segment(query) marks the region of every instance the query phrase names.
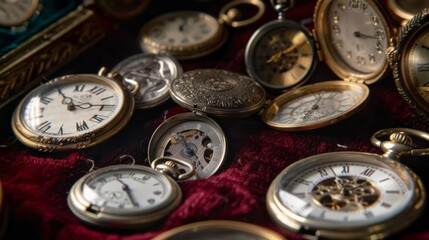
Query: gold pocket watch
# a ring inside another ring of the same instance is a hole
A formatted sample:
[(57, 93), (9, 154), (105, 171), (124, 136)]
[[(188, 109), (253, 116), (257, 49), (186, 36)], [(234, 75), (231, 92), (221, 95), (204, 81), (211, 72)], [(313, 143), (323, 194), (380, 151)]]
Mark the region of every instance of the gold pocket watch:
[[(203, 12), (191, 11), (177, 11), (164, 14), (153, 19), (146, 23), (141, 29), (138, 39), (139, 45), (143, 52), (156, 54), (161, 53), (167, 53), (175, 57), (180, 60), (193, 59), (207, 55), (219, 49), (225, 42), (227, 38), (227, 32), (223, 24), (228, 24), (233, 27), (238, 27), (247, 25), (253, 23), (261, 17), (265, 9), (262, 1), (258, 0), (235, 0), (224, 6), (221, 10), (219, 19), (216, 19), (212, 16)], [(234, 7), (242, 4), (250, 4), (258, 7), (258, 12), (253, 16), (247, 19), (241, 20), (236, 20), (238, 10)]]
[(122, 20), (129, 20), (138, 17), (145, 12), (148, 7), (150, 3), (150, 0), (95, 0), (95, 5), (106, 15), (115, 19)]
[(192, 239), (196, 240), (199, 239), (213, 239), (234, 240), (238, 239), (257, 240), (286, 240), (282, 236), (277, 233), (257, 225), (242, 222), (225, 220), (213, 220), (209, 221), (205, 221), (188, 224), (169, 230), (155, 237), (153, 240), (169, 240)]
[[(80, 149), (90, 147), (103, 141), (117, 133), (127, 124), (131, 117), (134, 109), (134, 99), (132, 93), (121, 84), (122, 78), (116, 73), (106, 75), (103, 67), (98, 74), (81, 74), (61, 76), (39, 86), (26, 95), (14, 111), (12, 118), (12, 128), (18, 140), (27, 146), (42, 151), (63, 151)], [(134, 94), (138, 88), (138, 82), (129, 82), (135, 84)]]
[(315, 155), (301, 160), (284, 169), (272, 182), (267, 193), (267, 209), (275, 223), (282, 228), (297, 232), (309, 238), (315, 237), (327, 239), (380, 239), (397, 232), (408, 226), (421, 215), (426, 201), (425, 192), (419, 177), (407, 167), (398, 161), (399, 157), (407, 155), (422, 156), (429, 154), (429, 149), (412, 149), (412, 136), (429, 142), (429, 134), (417, 130), (398, 128), (378, 131), (371, 137), (371, 142), (385, 151), (383, 156), (371, 153), (353, 152), (334, 152)]
[[(160, 158), (153, 161), (151, 167), (122, 164), (105, 167), (89, 173), (78, 180), (72, 187), (68, 196), (68, 205), (73, 214), (85, 223), (93, 226), (110, 229), (139, 229), (147, 227), (164, 218), (179, 205), (182, 199), (182, 193), (180, 187), (175, 181), (186, 179), (194, 174), (194, 169), (192, 165), (184, 161), (166, 158)], [(179, 172), (177, 165), (183, 165), (186, 172)]]
[(394, 16), (396, 21), (402, 26), (406, 24), (406, 22), (420, 12), (425, 8), (429, 7), (429, 1), (421, 0), (388, 0), (387, 2), (387, 6)]
[(186, 72), (172, 81), (170, 91), (172, 99), (181, 106), (190, 109), (194, 113), (184, 113), (176, 115), (168, 119), (155, 130), (148, 145), (148, 159), (150, 163), (160, 157), (167, 156), (192, 163), (196, 169), (195, 176), (189, 179), (205, 178), (209, 177), (217, 172), (225, 158), (227, 150), (227, 142), (223, 131), (219, 125), (207, 115), (211, 115), (222, 118), (246, 117), (259, 111), (265, 103), (266, 94), (263, 88), (253, 80), (244, 75), (218, 69), (199, 69)]
[(125, 85), (129, 85), (126, 81), (131, 80), (139, 82), (140, 88), (136, 95), (134, 96), (137, 108), (141, 109), (154, 107), (159, 105), (168, 100), (170, 96), (169, 92), (171, 81), (183, 73), (181, 65), (177, 61), (176, 59), (171, 56), (164, 54), (137, 54), (123, 60), (113, 67), (112, 71), (117, 72), (123, 76)]
[(429, 25), (429, 9), (425, 9), (420, 13), (418, 14), (406, 23), (406, 24), (401, 30), (397, 38), (392, 41), (391, 46), (388, 51), (388, 58), (393, 70), (393, 75), (395, 79), (395, 83), (399, 92), (405, 100), (414, 109), (419, 113), (423, 115), (429, 115), (429, 82), (428, 78), (429, 68), (429, 33), (428, 29)]
[(0, 26), (5, 27), (11, 27), (16, 28), (20, 26), (24, 26), (27, 21), (31, 18), (38, 15), (42, 8), (42, 3), (38, 0), (17, 0), (13, 1), (0, 1)]

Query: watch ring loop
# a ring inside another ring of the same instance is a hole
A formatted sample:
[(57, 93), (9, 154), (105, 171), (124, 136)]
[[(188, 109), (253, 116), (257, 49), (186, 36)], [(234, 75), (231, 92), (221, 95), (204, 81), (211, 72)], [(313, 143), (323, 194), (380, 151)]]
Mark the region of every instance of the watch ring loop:
[[(429, 143), (429, 133), (413, 129), (405, 128), (391, 128), (389, 129), (385, 129), (378, 131), (372, 135), (371, 139), (371, 143), (376, 146), (378, 147), (382, 147), (383, 145), (383, 141), (382, 141), (378, 138), (389, 136), (392, 138), (393, 133), (394, 134), (403, 134), (402, 138), (409, 138), (409, 140), (407, 139), (402, 140), (410, 143), (411, 139), (410, 136), (412, 136), (420, 138), (425, 140)], [(424, 156), (429, 155), (429, 148), (411, 149), (413, 148), (409, 147), (409, 151), (400, 153), (401, 154), (403, 154), (415, 156)]]
[[(263, 14), (265, 10), (265, 4), (260, 0), (234, 0), (225, 5), (220, 11), (219, 16), (219, 20), (221, 23), (225, 23), (233, 27), (241, 27), (249, 25), (255, 22), (262, 17)], [(238, 21), (234, 20), (235, 16), (236, 18), (236, 13), (237, 9), (233, 7), (235, 7), (242, 4), (249, 4), (257, 7), (258, 11), (256, 14), (246, 19)]]
[[(176, 178), (176, 176), (171, 176), (174, 178), (180, 180), (184, 180), (189, 178), (195, 175), (195, 169), (194, 165), (186, 161), (176, 158), (175, 158), (163, 156), (157, 158), (151, 163), (151, 167), (154, 169), (168, 169), (174, 168), (179, 164), (188, 168), (190, 169), (184, 173), (178, 174)], [(158, 168), (158, 166), (162, 167)]]

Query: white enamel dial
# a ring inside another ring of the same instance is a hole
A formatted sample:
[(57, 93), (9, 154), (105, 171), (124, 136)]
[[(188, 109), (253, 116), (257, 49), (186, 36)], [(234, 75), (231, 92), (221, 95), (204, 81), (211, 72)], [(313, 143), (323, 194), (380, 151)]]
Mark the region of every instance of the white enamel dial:
[(33, 132), (45, 136), (66, 137), (81, 135), (98, 129), (108, 124), (110, 119), (116, 116), (120, 110), (119, 106), (124, 99), (117, 91), (106, 84), (91, 82), (77, 82), (75, 83), (69, 83), (52, 87), (44, 87), (33, 93), (26, 99), (25, 107), (23, 108), (20, 116), (26, 128)]
[(0, 26), (4, 26), (8, 27), (22, 24), (26, 21), (31, 18), (31, 17), (37, 9), (39, 2), (38, 0), (0, 0)]
[(68, 205), (73, 214), (81, 220), (88, 224), (106, 228), (119, 229), (134, 229), (148, 226), (153, 223), (165, 217), (179, 205), (182, 197), (181, 191), (178, 185), (169, 177), (156, 170), (148, 167), (135, 165), (115, 165), (99, 169), (84, 176), (73, 185), (68, 196)]
[(285, 169), (278, 175), (272, 183), (267, 193), (268, 209), (274, 218), (281, 226), (308, 234), (322, 234), (324, 238), (370, 238), (371, 235), (384, 236), (389, 233), (399, 230), (408, 224), (402, 222), (396, 223), (408, 217), (414, 219), (418, 210), (414, 212), (415, 204), (420, 207), (420, 202), (421, 185), (416, 184), (415, 175), (407, 168), (396, 161), (374, 154), (355, 152), (333, 152), (313, 156), (299, 161)]
[(371, 4), (364, 0), (332, 0), (328, 9), (327, 16), (329, 28), (329, 39), (331, 40), (334, 52), (339, 55), (346, 64), (355, 71), (366, 74), (379, 71), (386, 65), (387, 61), (385, 51), (389, 43), (389, 39), (383, 21), (383, 17), (375, 10)]
[(142, 50), (147, 53), (158, 53), (165, 52), (170, 54), (179, 59), (191, 59), (206, 55), (214, 51), (222, 45), (226, 39), (226, 32), (223, 26), (219, 24), (215, 18), (205, 13), (192, 11), (178, 11), (165, 14), (153, 19), (144, 25), (140, 31), (139, 44)]
[(265, 110), (262, 116), (264, 121), (272, 127), (287, 131), (306, 130), (322, 127), (336, 122), (349, 116), (361, 108), (362, 108), (368, 97), (369, 91), (365, 85), (352, 83), (341, 81), (329, 81), (308, 85), (295, 89), (289, 91), (275, 99)]

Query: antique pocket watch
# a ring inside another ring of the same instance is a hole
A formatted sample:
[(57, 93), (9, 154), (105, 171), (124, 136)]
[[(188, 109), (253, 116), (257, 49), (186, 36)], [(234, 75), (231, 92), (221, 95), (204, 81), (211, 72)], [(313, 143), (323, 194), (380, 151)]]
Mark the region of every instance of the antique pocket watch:
[(266, 94), (263, 88), (253, 80), (244, 75), (218, 69), (199, 69), (186, 72), (172, 81), (170, 91), (172, 99), (181, 106), (193, 111), (193, 113), (184, 113), (173, 116), (161, 124), (153, 133), (148, 146), (148, 159), (150, 163), (155, 159), (165, 156), (180, 159), (192, 163), (196, 169), (195, 176), (189, 179), (210, 177), (219, 169), (225, 157), (227, 150), (227, 145), (224, 133), (220, 126), (207, 115), (212, 115), (221, 118), (232, 118), (245, 117), (255, 113), (261, 109), (265, 102)]
[(294, 5), (294, 0), (287, 1), (271, 0), (272, 5), (279, 13), (279, 20), (268, 23), (257, 30), (251, 38), (246, 48), (245, 62), (248, 73), (263, 85), (274, 90), (287, 90), (302, 84), (310, 78), (317, 62), (317, 54), (320, 59), (325, 61), (332, 71), (343, 80), (370, 84), (385, 76), (388, 65), (385, 54), (389, 39), (393, 36), (395, 30), (387, 15), (377, 1), (369, 0), (356, 1), (340, 0), (319, 0), (316, 6), (314, 16), (314, 23), (313, 40), (307, 30), (302, 26), (292, 21), (285, 20), (284, 11), (288, 9)]
[[(175, 57), (180, 60), (193, 59), (208, 55), (221, 47), (225, 42), (227, 38), (227, 32), (225, 28), (224, 23), (234, 27), (244, 26), (253, 23), (261, 17), (265, 9), (264, 3), (259, 0), (236, 0), (227, 4), (221, 9), (219, 19), (216, 19), (212, 16), (203, 12), (191, 11), (177, 11), (164, 14), (153, 19), (148, 22), (141, 28), (138, 40), (140, 47), (143, 52), (156, 54), (161, 53), (167, 53)], [(250, 4), (258, 7), (258, 12), (253, 16), (247, 19), (241, 20), (236, 20), (237, 16), (239, 15), (234, 7), (243, 4)]]
[[(156, 222), (164, 218), (179, 205), (182, 199), (182, 194), (179, 185), (174, 181), (186, 179), (194, 174), (194, 169), (192, 165), (184, 161), (167, 158), (160, 158), (152, 162), (151, 167), (122, 164), (105, 167), (89, 173), (78, 180), (72, 187), (68, 196), (68, 206), (74, 215), (87, 224), (99, 227), (111, 229), (135, 229), (147, 227)], [(176, 165), (183, 165), (186, 172), (179, 172)]]
[(205, 221), (193, 223), (174, 228), (155, 237), (153, 240), (171, 240), (190, 239), (197, 240), (212, 239), (235, 240), (239, 239), (256, 240), (286, 240), (282, 236), (277, 233), (257, 225), (242, 222), (225, 220), (212, 220), (210, 221)]
[[(124, 127), (131, 118), (134, 108), (134, 99), (131, 92), (122, 85), (122, 77), (118, 74), (112, 73), (106, 75), (103, 67), (98, 74), (81, 74), (61, 76), (39, 86), (26, 95), (14, 111), (12, 118), (12, 128), (18, 140), (27, 146), (42, 151), (63, 151), (80, 149), (90, 147), (103, 141), (114, 135)], [(138, 90), (139, 83), (129, 81), (135, 85), (134, 93)]]
[(389, 61), (393, 69), (393, 75), (395, 79), (395, 83), (399, 92), (405, 100), (414, 109), (419, 113), (425, 115), (429, 115), (429, 81), (428, 77), (429, 69), (429, 33), (428, 29), (429, 25), (429, 9), (425, 9), (420, 13), (418, 14), (410, 20), (407, 23), (401, 30), (397, 38), (392, 40), (391, 46), (387, 52)]
[(383, 156), (375, 154), (358, 152), (334, 152), (315, 155), (301, 160), (284, 169), (272, 182), (267, 193), (267, 209), (272, 218), (280, 227), (300, 233), (309, 238), (314, 237), (332, 239), (380, 239), (403, 229), (409, 225), (422, 213), (425, 203), (425, 192), (419, 177), (403, 164), (399, 163), (398, 158), (405, 155), (423, 156), (429, 154), (429, 149), (413, 149), (411, 136), (429, 141), (429, 134), (417, 130), (398, 128), (378, 131), (371, 137), (371, 142), (385, 151)]
[(134, 97), (135, 98), (136, 108), (142, 109), (157, 106), (168, 100), (170, 96), (169, 92), (171, 81), (183, 73), (182, 68), (174, 57), (164, 54), (137, 54), (123, 60), (113, 67), (112, 71), (118, 72), (123, 76), (125, 85), (130, 85), (126, 82), (129, 80), (137, 81), (140, 85), (140, 89)]

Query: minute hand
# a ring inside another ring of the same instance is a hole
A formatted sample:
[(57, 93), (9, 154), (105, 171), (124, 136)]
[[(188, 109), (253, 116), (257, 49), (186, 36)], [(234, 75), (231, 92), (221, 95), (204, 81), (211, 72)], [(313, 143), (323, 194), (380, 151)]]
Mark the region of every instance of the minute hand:
[(367, 35), (362, 33), (358, 31), (356, 31), (355, 33), (354, 31), (354, 36), (358, 38), (367, 39), (378, 39), (378, 37), (376, 36)]

